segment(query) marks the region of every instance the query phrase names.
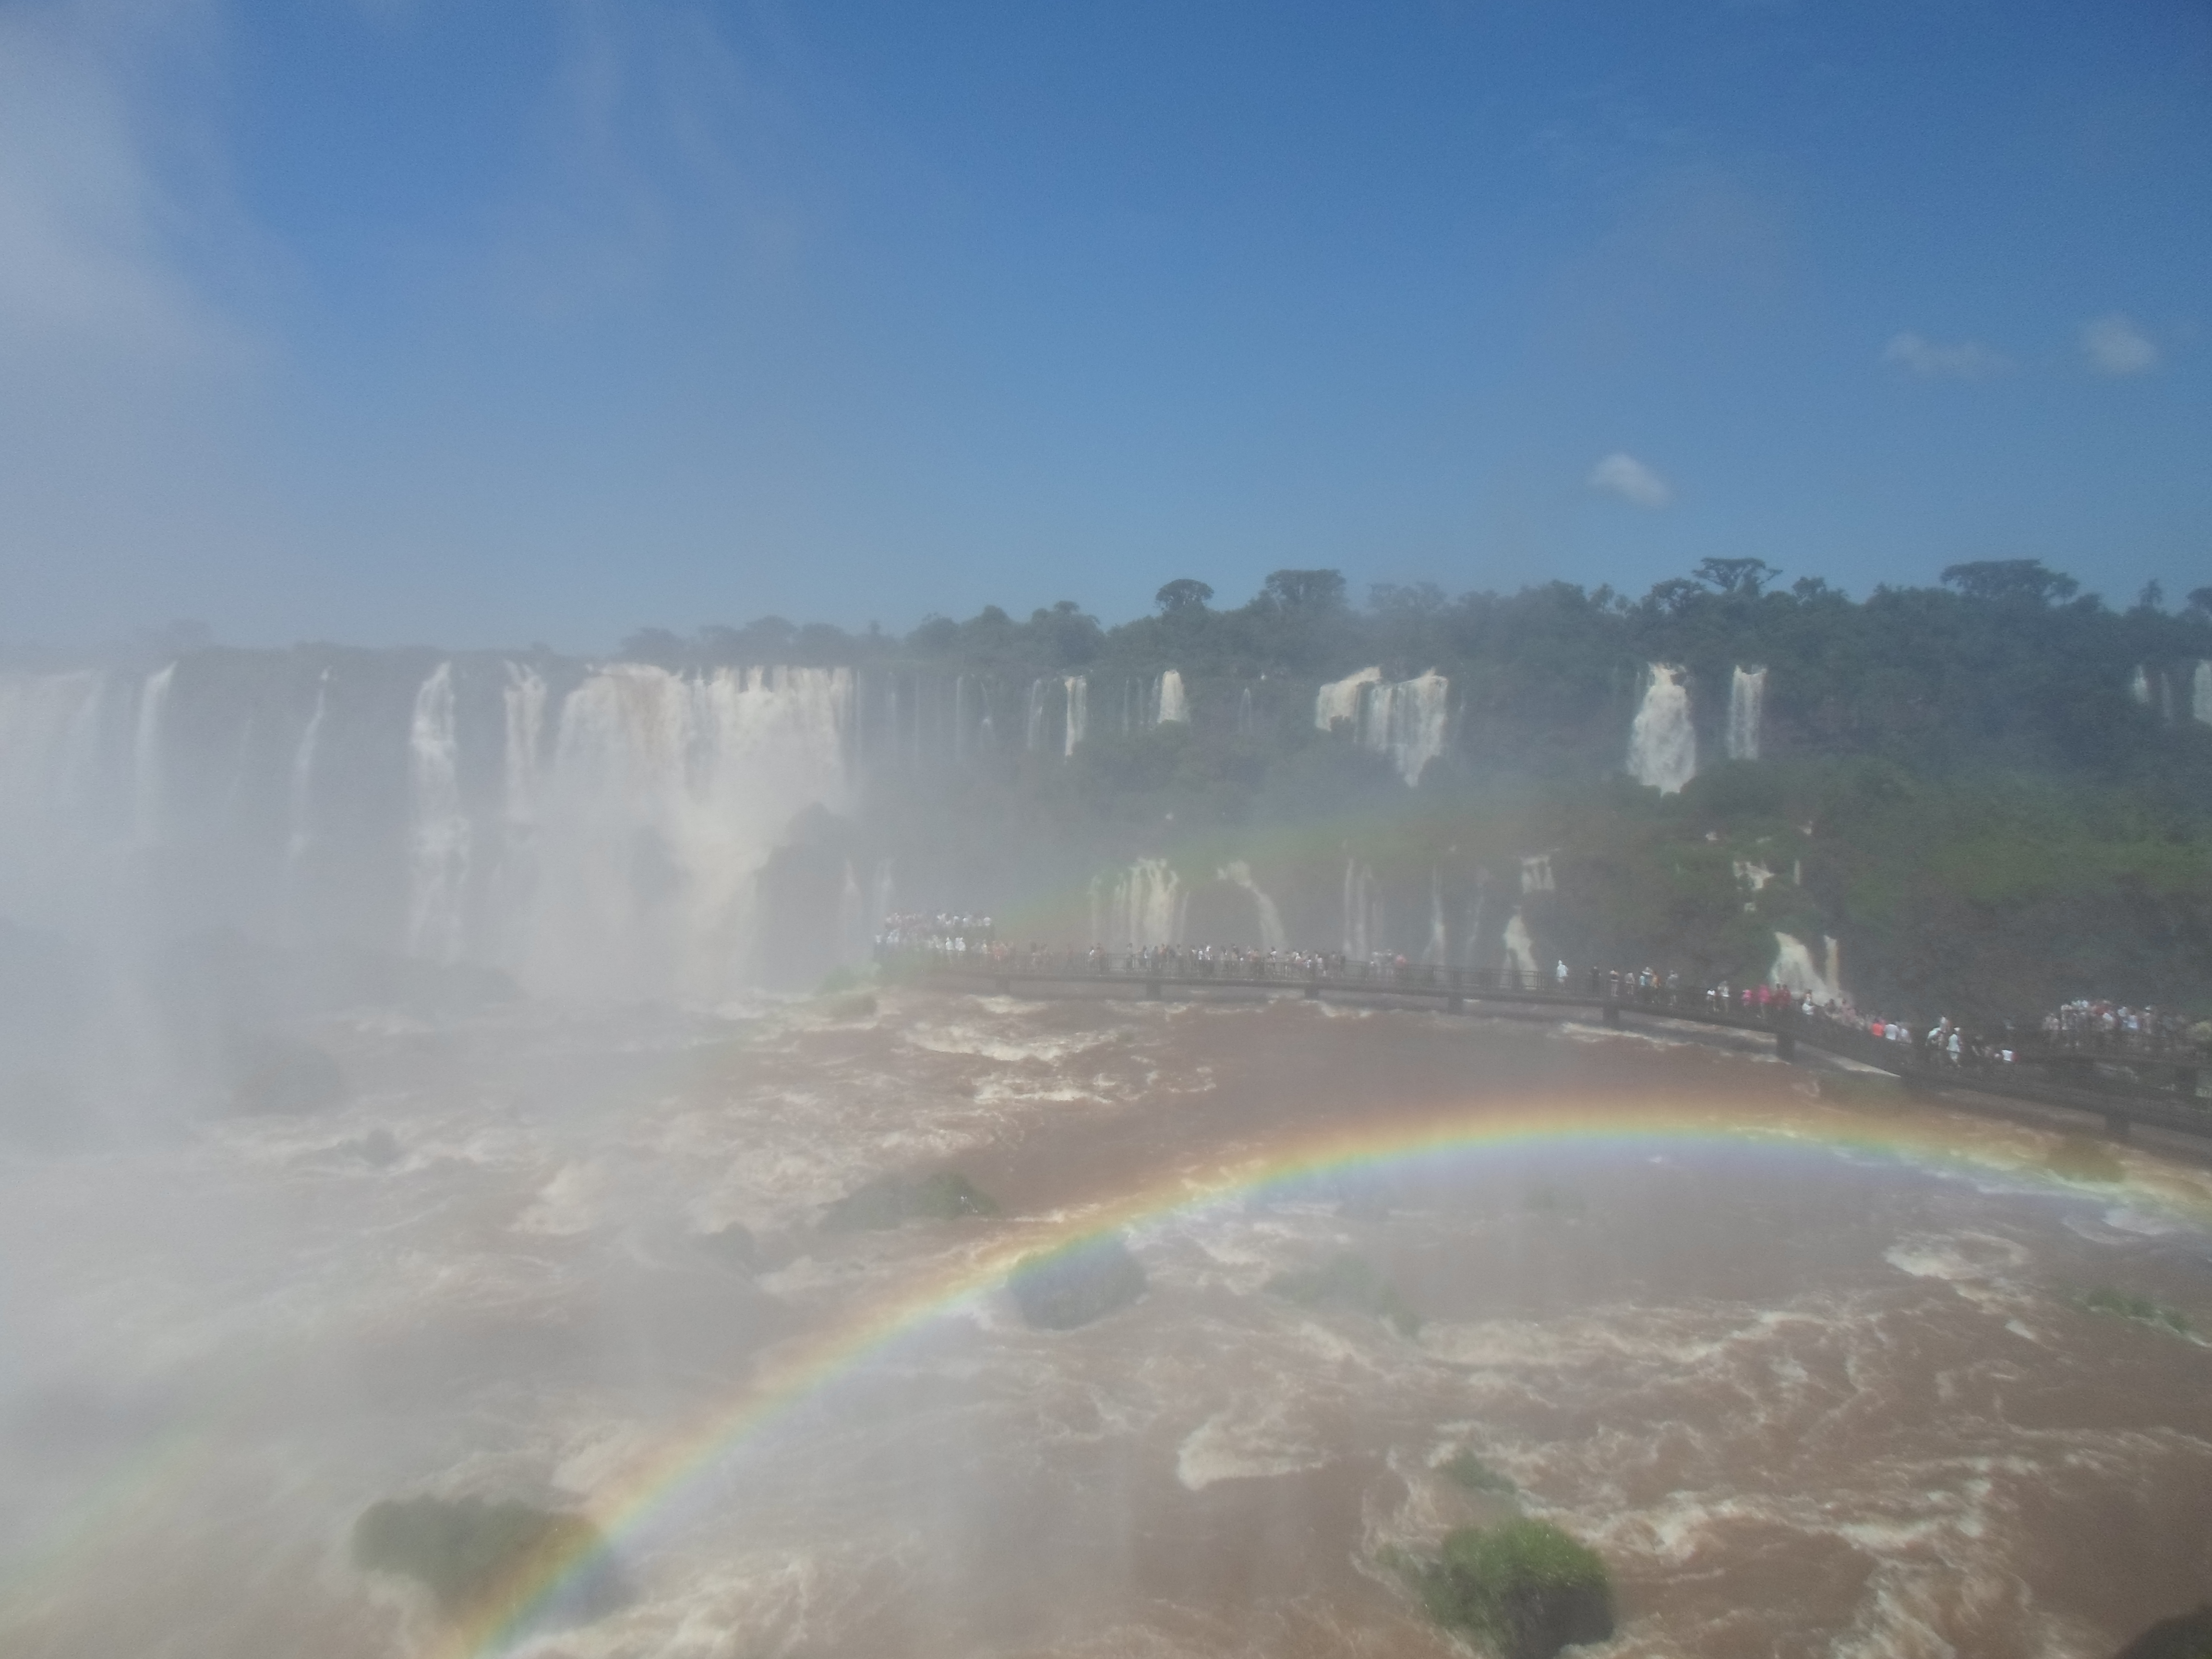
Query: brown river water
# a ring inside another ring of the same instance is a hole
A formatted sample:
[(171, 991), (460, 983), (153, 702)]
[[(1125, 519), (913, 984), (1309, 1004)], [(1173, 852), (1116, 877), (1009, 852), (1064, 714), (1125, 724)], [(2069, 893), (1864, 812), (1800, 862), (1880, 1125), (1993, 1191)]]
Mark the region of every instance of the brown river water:
[[(2084, 1156), (2047, 1131), (1906, 1102), (1873, 1085), (1708, 1042), (1414, 1011), (981, 1000), (892, 991), (878, 1005), (775, 1004), (701, 1014), (521, 1007), (461, 1025), (348, 1023), (323, 1034), (355, 1085), (345, 1108), (315, 1118), (236, 1120), (68, 1157), (0, 1152), (0, 1654), (345, 1659), (456, 1650), (418, 1593), (351, 1565), (348, 1532), (365, 1505), (395, 1493), (483, 1494), (582, 1509), (615, 1524), (626, 1601), (592, 1622), (527, 1635), (514, 1652), (600, 1656), (1425, 1655), (1454, 1652), (1377, 1556), (1503, 1511), (1438, 1471), (1469, 1449), (1607, 1560), (1620, 1620), (1609, 1656), (2104, 1657), (2143, 1626), (2212, 1597), (2212, 1351), (2188, 1334), (2082, 1305), (2100, 1287), (2154, 1302), (2212, 1332), (2212, 1175), (2131, 1149)], [(989, 1281), (990, 1263), (1104, 1222), (1121, 1226), (1149, 1283), (1138, 1303), (1073, 1332), (1029, 1329)], [(828, 1234), (823, 1208), (873, 1176), (951, 1168), (999, 1200), (1006, 1217)], [(1346, 1301), (1307, 1305), (1265, 1287), (1349, 1251), (1370, 1264), (1417, 1329)], [(1316, 1146), (1373, 1152), (1245, 1189), (1241, 1176)], [(781, 1401), (745, 1402), (796, 1352), (829, 1354)], [(1412, 1121), (1458, 1126), (1406, 1152)]]

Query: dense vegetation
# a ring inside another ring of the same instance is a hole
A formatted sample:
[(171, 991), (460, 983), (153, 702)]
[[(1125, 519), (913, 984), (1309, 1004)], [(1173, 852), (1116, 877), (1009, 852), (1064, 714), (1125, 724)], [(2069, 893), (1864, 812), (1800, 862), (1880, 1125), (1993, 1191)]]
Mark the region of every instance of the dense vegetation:
[(1522, 1517), (1489, 1528), (1462, 1528), (1445, 1537), (1438, 1559), (1412, 1564), (1411, 1575), (1427, 1610), (1440, 1624), (1483, 1638), (1502, 1659), (1553, 1659), (1565, 1646), (1607, 1640), (1614, 1632), (1611, 1591), (1604, 1565), (1596, 1553), (1552, 1523)]
[[(1243, 605), (1218, 609), (1202, 582), (1168, 583), (1156, 614), (1108, 629), (1066, 602), (1019, 621), (993, 607), (964, 622), (934, 617), (903, 638), (764, 623), (632, 639), (627, 649), (676, 665), (808, 659), (854, 664), (915, 704), (963, 680), (969, 720), (992, 708), (998, 735), (876, 784), (875, 816), (897, 823), (910, 868), (939, 858), (936, 891), (974, 895), (1038, 936), (1079, 938), (1085, 918), (1010, 902), (1021, 848), (1080, 848), (1095, 867), (1164, 854), (1200, 881), (1266, 835), (1282, 843), (1260, 878), (1277, 892), (1334, 893), (1351, 856), (1370, 866), (1404, 919), (1438, 886), (1492, 962), (1495, 932), (1517, 902), (1521, 858), (1548, 853), (1557, 888), (1528, 915), (1540, 954), (1738, 981), (1765, 972), (1778, 933), (1839, 939), (1849, 986), (1863, 1004), (1917, 1018), (2021, 1017), (2073, 994), (2212, 1010), (2212, 725), (2196, 719), (2199, 665), (2212, 661), (2212, 586), (2171, 606), (2154, 585), (2121, 611), (2033, 560), (1954, 565), (1935, 587), (1881, 587), (1857, 600), (1813, 575), (1784, 585), (1759, 560), (1711, 560), (1638, 599), (1558, 581), (1507, 594), (1385, 586), (1355, 606), (1337, 572), (1279, 570)], [(1370, 665), (1392, 678), (1437, 669), (1450, 684), (1446, 746), (1410, 790), (1384, 756), (1314, 724), (1316, 685)], [(1629, 729), (1652, 662), (1683, 667), (1698, 736), (1699, 774), (1679, 796), (1636, 785), (1623, 769)], [(1022, 741), (1023, 702), (1076, 672), (1090, 684), (1088, 734), (1071, 760)], [(1723, 759), (1729, 684), (1739, 665), (1767, 670), (1759, 760)], [(1188, 688), (1188, 723), (1147, 723), (1145, 690), (1173, 666)], [(1318, 913), (1291, 919), (1306, 944), (1335, 945), (1338, 928)], [(1392, 946), (1418, 950), (1424, 927), (1401, 922)], [(843, 871), (844, 848), (823, 856), (824, 883)], [(1200, 913), (1193, 937), (1222, 939)]]

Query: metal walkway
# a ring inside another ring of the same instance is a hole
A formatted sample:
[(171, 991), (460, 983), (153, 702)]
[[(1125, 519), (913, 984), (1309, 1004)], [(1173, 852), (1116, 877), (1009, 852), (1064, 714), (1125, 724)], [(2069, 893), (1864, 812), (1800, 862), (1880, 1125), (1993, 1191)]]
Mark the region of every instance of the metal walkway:
[(1778, 1057), (1792, 1060), (1801, 1046), (1887, 1073), (1917, 1091), (1962, 1091), (2099, 1115), (2110, 1133), (2124, 1139), (2136, 1124), (2212, 1139), (2212, 1102), (2197, 1097), (2198, 1068), (2195, 1060), (2027, 1047), (2011, 1064), (1957, 1065), (1929, 1057), (1918, 1043), (1889, 1041), (1786, 1004), (1757, 1013), (1711, 1001), (1704, 992), (1623, 986), (1616, 996), (1609, 977), (1598, 988), (1510, 970), (1352, 963), (1328, 969), (1246, 962), (1153, 961), (1116, 955), (1090, 960), (1052, 954), (989, 962), (925, 952), (890, 961), (892, 973), (917, 981), (971, 992), (1020, 994), (1057, 988), (1149, 1000), (1220, 993), (1302, 995), (1310, 999), (1430, 1004), (1459, 1013), (1476, 1003), (1595, 1017), (1616, 1029), (1630, 1019), (1684, 1023), (1768, 1036)]

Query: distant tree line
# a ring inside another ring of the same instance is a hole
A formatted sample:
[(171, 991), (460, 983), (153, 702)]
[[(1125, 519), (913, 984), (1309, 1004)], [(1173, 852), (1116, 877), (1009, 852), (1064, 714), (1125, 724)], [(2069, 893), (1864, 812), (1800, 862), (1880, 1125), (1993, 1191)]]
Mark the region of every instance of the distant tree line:
[(766, 617), (740, 627), (708, 626), (687, 637), (649, 629), (623, 641), (623, 655), (675, 669), (770, 663), (819, 664), (982, 678), (1010, 684), (1046, 676), (1148, 677), (1175, 667), (1191, 688), (1200, 727), (1232, 688), (1268, 684), (1267, 736), (1296, 744), (1312, 684), (1373, 665), (1392, 678), (1437, 669), (1452, 680), (1455, 754), (1474, 763), (1548, 775), (1584, 773), (1617, 747), (1650, 661), (1686, 666), (1708, 744), (1716, 744), (1735, 667), (1766, 667), (1766, 750), (1772, 754), (1881, 753), (1917, 772), (1990, 763), (2180, 782), (2212, 804), (2212, 755), (2191, 744), (2180, 780), (2162, 729), (2191, 723), (2196, 664), (2212, 659), (2212, 586), (2197, 587), (2172, 608), (2155, 582), (2122, 611), (2034, 559), (1975, 561), (1946, 568), (1937, 586), (1881, 586), (1858, 601), (1815, 575), (1781, 585), (1782, 572), (1758, 558), (1713, 558), (1638, 598), (1564, 581), (1450, 597), (1434, 584), (1374, 586), (1364, 607), (1353, 605), (1335, 569), (1278, 569), (1243, 605), (1219, 609), (1207, 584), (1184, 577), (1160, 587), (1155, 613), (1108, 628), (1069, 599), (1018, 619), (994, 605), (963, 622), (934, 615), (902, 637)]

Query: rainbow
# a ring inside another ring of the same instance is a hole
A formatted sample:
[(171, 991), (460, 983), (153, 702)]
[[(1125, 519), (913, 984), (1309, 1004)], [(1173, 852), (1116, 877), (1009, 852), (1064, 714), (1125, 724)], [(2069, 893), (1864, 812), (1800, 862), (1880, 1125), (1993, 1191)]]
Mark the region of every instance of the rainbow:
[(1728, 1148), (1864, 1158), (2039, 1190), (2117, 1196), (2191, 1224), (2212, 1227), (2212, 1183), (2180, 1167), (2129, 1155), (2124, 1186), (2083, 1187), (2055, 1176), (2045, 1162), (2050, 1136), (1948, 1113), (1857, 1111), (1804, 1101), (1680, 1100), (1606, 1104), (1552, 1097), (1379, 1116), (1310, 1132), (1205, 1175), (1173, 1174), (1127, 1194), (1014, 1225), (955, 1267), (919, 1275), (823, 1331), (796, 1340), (766, 1357), (740, 1394), (668, 1438), (617, 1479), (589, 1507), (602, 1541), (557, 1559), (537, 1560), (474, 1614), (451, 1626), (439, 1651), (448, 1659), (470, 1659), (513, 1643), (606, 1554), (764, 1428), (893, 1344), (993, 1292), (1021, 1259), (1107, 1234), (1328, 1179), (1394, 1170), (1433, 1159), (1478, 1158), (1548, 1149), (1602, 1148), (1623, 1153), (1692, 1153)]

